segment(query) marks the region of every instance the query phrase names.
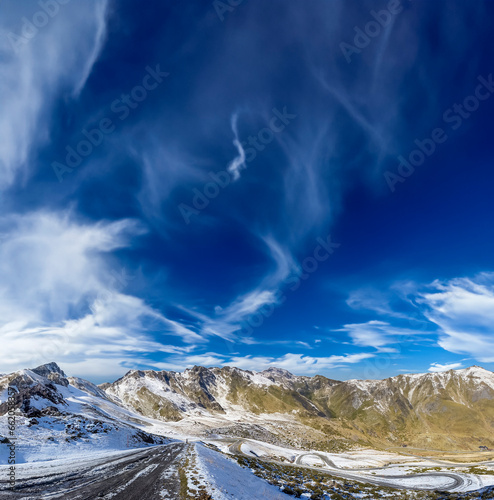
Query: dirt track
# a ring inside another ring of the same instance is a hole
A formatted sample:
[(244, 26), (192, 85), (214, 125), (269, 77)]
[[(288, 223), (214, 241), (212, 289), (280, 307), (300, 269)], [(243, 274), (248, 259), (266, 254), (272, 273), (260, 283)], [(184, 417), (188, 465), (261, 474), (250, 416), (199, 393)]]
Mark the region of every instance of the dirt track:
[(0, 499), (37, 500), (43, 499), (84, 500), (108, 499), (117, 500), (152, 500), (175, 499), (179, 497), (180, 483), (178, 473), (178, 465), (179, 457), (186, 448), (184, 443), (175, 443), (168, 445), (155, 447), (137, 451), (129, 455), (105, 458), (82, 467), (80, 462), (64, 471), (45, 475), (42, 470), (32, 469), (32, 475), (20, 478), (14, 491), (7, 489), (8, 485), (5, 481), (0, 481)]

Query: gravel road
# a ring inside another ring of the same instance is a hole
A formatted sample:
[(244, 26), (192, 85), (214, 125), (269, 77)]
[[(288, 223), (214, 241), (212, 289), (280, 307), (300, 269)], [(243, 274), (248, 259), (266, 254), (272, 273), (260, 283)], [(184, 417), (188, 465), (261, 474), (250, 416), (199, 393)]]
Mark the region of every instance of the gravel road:
[(21, 471), (19, 466), (20, 476), (14, 491), (10, 490), (6, 481), (0, 481), (0, 499), (19, 500), (46, 500), (50, 499), (83, 500), (154, 500), (175, 499), (179, 497), (180, 484), (178, 470), (180, 455), (187, 449), (184, 443), (174, 443), (140, 450), (134, 453), (94, 459), (85, 464), (83, 460), (76, 462), (68, 462), (67, 468), (61, 467), (50, 470), (49, 462)]

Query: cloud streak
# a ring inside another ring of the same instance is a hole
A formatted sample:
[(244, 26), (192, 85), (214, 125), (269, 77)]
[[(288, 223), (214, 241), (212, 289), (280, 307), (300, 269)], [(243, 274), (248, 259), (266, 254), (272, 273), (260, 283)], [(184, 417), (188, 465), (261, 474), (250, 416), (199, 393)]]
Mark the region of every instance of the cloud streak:
[[(2, 140), (0, 146), (0, 188), (7, 188), (19, 179), (24, 182), (33, 172), (33, 162), (32, 153), (49, 141), (48, 127), (51, 121), (51, 111), (60, 95), (70, 89), (76, 97), (82, 90), (101, 49), (104, 37), (104, 14), (107, 4), (106, 0), (97, 0), (90, 5), (73, 1), (70, 6), (61, 6), (58, 14), (30, 40), (20, 45), (16, 53), (4, 45), (2, 52), (3, 77), (0, 81), (0, 92), (3, 108), (0, 117), (0, 129), (2, 133)], [(13, 32), (20, 31), (23, 20), (31, 5), (33, 13), (40, 10), (38, 3), (26, 3), (11, 3), (6, 16), (2, 14), (0, 22), (0, 37), (4, 37)]]
[(232, 175), (234, 180), (238, 180), (240, 177), (240, 171), (246, 168), (246, 157), (244, 149), (239, 139), (238, 134), (237, 122), (238, 120), (238, 114), (236, 113), (232, 116), (231, 123), (232, 130), (234, 133), (234, 138), (233, 143), (238, 152), (238, 156), (234, 158), (230, 164), (228, 165), (227, 169)]
[(58, 214), (38, 212), (22, 216), (4, 217), (0, 222), (0, 336), (5, 354), (1, 360), (3, 366), (19, 368), (31, 365), (35, 359), (42, 363), (56, 358), (67, 365), (93, 359), (107, 359), (121, 362), (130, 361), (136, 353), (163, 353), (176, 352), (180, 348), (169, 346), (149, 334), (158, 331), (164, 335), (177, 337), (187, 344), (202, 342), (202, 337), (181, 323), (166, 317), (139, 298), (119, 291), (114, 275), (116, 271), (112, 253), (130, 246), (132, 239), (145, 233), (145, 229), (135, 220), (127, 219), (111, 222), (87, 223), (76, 222), (72, 213)]
[(316, 357), (293, 353), (287, 353), (281, 357), (258, 356), (227, 356), (215, 353), (208, 353), (203, 355), (181, 356), (182, 357), (171, 356), (168, 362), (155, 364), (159, 369), (170, 370), (183, 370), (196, 365), (209, 366), (234, 366), (246, 370), (261, 371), (273, 367), (277, 367), (285, 369), (295, 374), (304, 375), (310, 374), (315, 375), (330, 369), (342, 367), (349, 365), (358, 363), (366, 359), (374, 357), (374, 355), (369, 353), (361, 353), (340, 355), (336, 355), (325, 357)]
[[(386, 293), (377, 291), (372, 294), (359, 290), (351, 293), (346, 303), (352, 307), (364, 308), (385, 317), (388, 321), (378, 320), (371, 320), (364, 323), (347, 324), (336, 330), (348, 334), (354, 345), (372, 347), (381, 350), (396, 344), (413, 343), (422, 340), (430, 342), (429, 337), (436, 337), (438, 346), (449, 352), (465, 355), (484, 363), (494, 362), (494, 349), (492, 341), (492, 326), (494, 322), (494, 273), (488, 272), (469, 277), (452, 278), (448, 280), (436, 280), (429, 284), (407, 283), (397, 283)], [(418, 312), (424, 320), (420, 329), (412, 329), (395, 325), (396, 319), (415, 321)], [(391, 291), (400, 296), (393, 298), (393, 303), (400, 308), (414, 306), (415, 311), (408, 316), (394, 311), (388, 299), (392, 296)], [(438, 371), (443, 365), (437, 364), (430, 365)], [(443, 366), (453, 367), (455, 362)], [(406, 296), (403, 296), (403, 289), (406, 289)]]
[(432, 363), (428, 371), (433, 373), (437, 373), (444, 372), (450, 370), (455, 370), (460, 369), (463, 367), (462, 363), (454, 363), (444, 364), (436, 363)]
[(471, 278), (455, 278), (448, 281), (435, 281), (430, 286), (431, 291), (421, 294), (419, 300), (424, 309), (424, 313), (429, 320), (439, 326), (441, 330), (439, 345), (445, 350), (460, 354), (467, 354), (482, 362), (494, 362), (494, 346), (492, 340), (492, 326), (494, 322), (494, 273), (484, 273)]

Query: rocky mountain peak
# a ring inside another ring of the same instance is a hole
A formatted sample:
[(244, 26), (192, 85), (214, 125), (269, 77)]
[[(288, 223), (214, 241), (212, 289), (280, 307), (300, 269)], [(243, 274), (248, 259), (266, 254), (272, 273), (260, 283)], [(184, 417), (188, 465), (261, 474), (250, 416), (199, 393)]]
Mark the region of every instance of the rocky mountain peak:
[(51, 363), (44, 364), (30, 370), (39, 375), (47, 377), (50, 373), (56, 373), (66, 378), (66, 375), (63, 371), (55, 362), (49, 362)]
[(281, 378), (292, 379), (296, 376), (290, 372), (284, 369), (275, 367), (271, 367), (261, 372), (260, 373), (269, 378)]
[(30, 370), (34, 373), (40, 376), (44, 377), (57, 384), (65, 386), (68, 386), (69, 383), (66, 375), (63, 371), (55, 362), (51, 362), (37, 367)]

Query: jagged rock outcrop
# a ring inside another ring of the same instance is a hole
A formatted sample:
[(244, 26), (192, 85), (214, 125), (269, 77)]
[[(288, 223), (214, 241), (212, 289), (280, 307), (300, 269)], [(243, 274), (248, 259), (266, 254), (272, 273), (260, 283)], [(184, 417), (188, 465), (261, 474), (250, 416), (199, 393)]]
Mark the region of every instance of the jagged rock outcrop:
[[(7, 419), (7, 413), (13, 409), (15, 415), (27, 417), (27, 425), (16, 429), (22, 439), (29, 428), (26, 441), (31, 442), (33, 436), (39, 435), (41, 440), (53, 443), (57, 441), (65, 443), (76, 442), (89, 444), (94, 436), (106, 435), (108, 442), (125, 441), (128, 445), (157, 444), (164, 442), (164, 438), (155, 436), (135, 427), (133, 424), (146, 424), (137, 420), (138, 415), (130, 412), (111, 401), (104, 391), (90, 382), (79, 378), (68, 378), (56, 363), (49, 363), (30, 370), (22, 370), (0, 377), (0, 418)], [(53, 429), (53, 435), (46, 436), (46, 428)], [(5, 439), (0, 435), (0, 444), (6, 444)], [(9, 394), (14, 404), (8, 401)]]

